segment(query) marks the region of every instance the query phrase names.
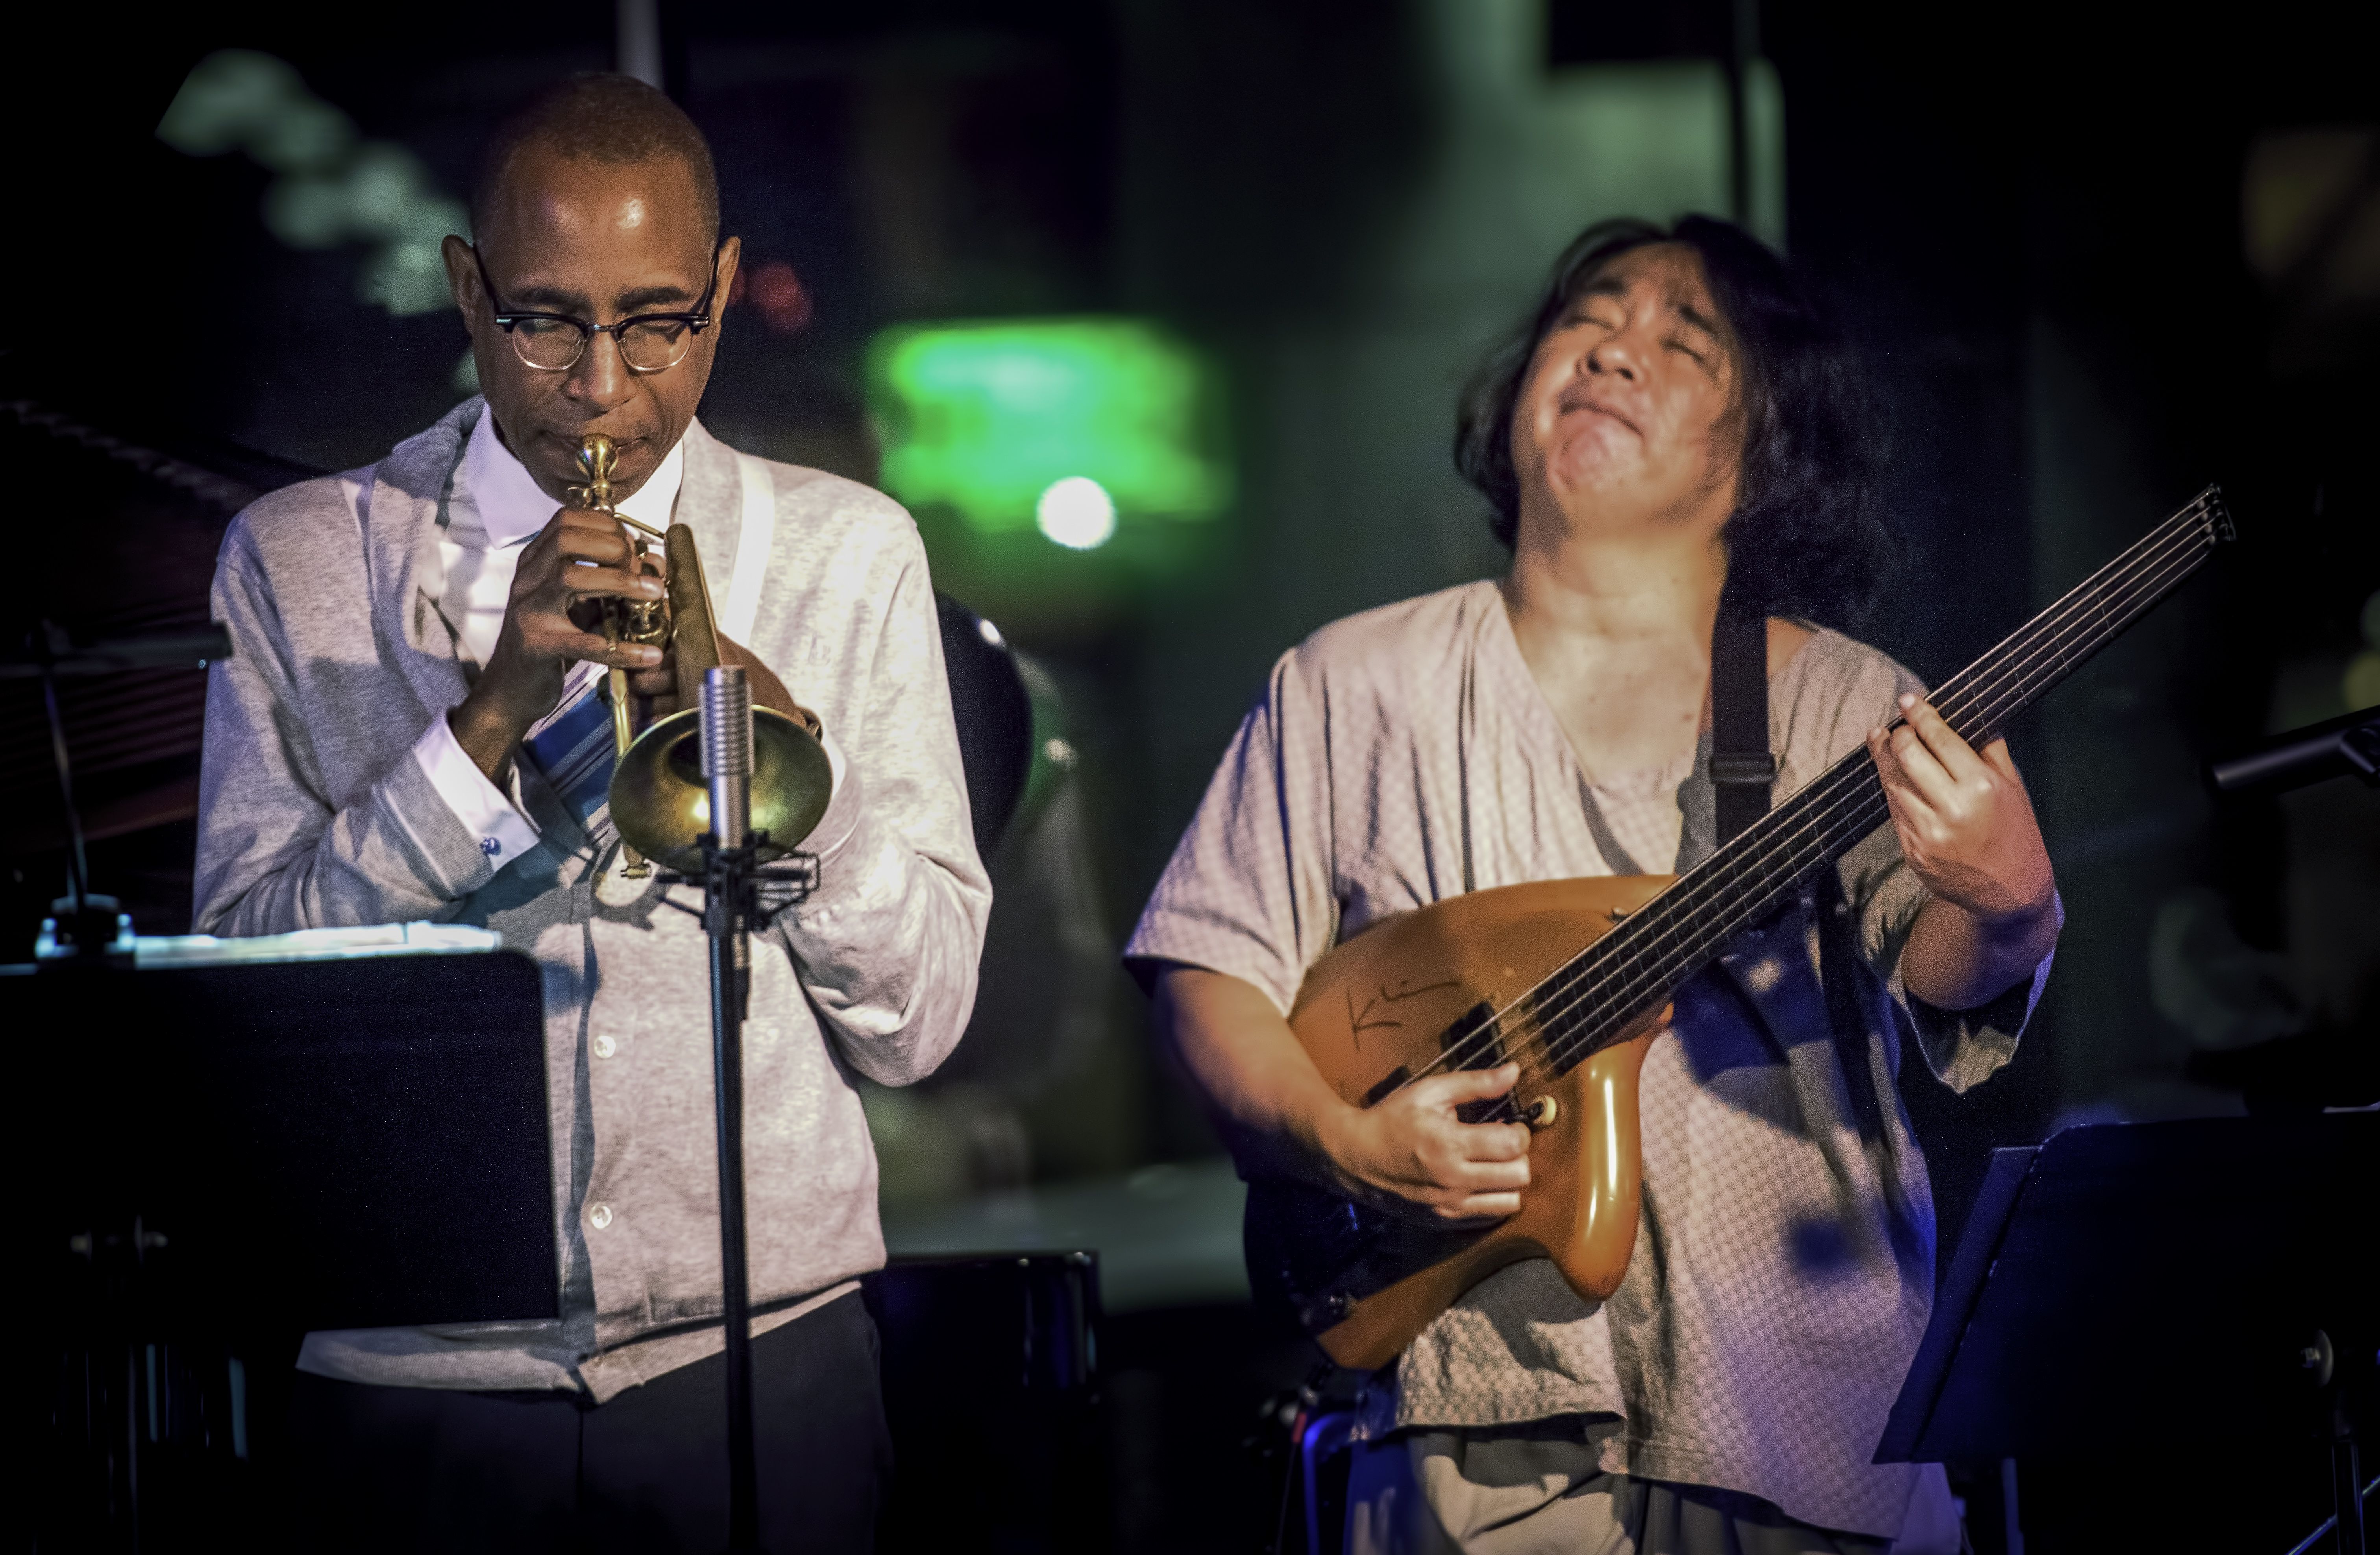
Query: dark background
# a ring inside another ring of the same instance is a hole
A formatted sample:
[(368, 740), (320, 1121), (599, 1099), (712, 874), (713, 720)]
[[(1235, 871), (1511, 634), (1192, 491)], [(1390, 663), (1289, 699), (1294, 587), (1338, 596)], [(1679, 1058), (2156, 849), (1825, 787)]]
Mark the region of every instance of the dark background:
[[(2059, 869), (2069, 920), (2049, 992), (2013, 1066), (1966, 1099), (1903, 1076), (1952, 1233), (1989, 1143), (2037, 1139), (2060, 1121), (2240, 1111), (2244, 1090), (2342, 1091), (2380, 1007), (2380, 798), (2339, 782), (2278, 802), (2215, 805), (2196, 775), (2203, 758), (2337, 712), (2380, 573), (2380, 497), (2368, 456), (2380, 400), (2380, 146), (2373, 8), (2282, 2), (2162, 14), (2082, 3), (1918, 11), (1859, 0), (1767, 0), (1753, 19), (1783, 98), (1782, 239), (1861, 341), (1876, 376), (1909, 575), (1864, 634), (1938, 681), (2211, 480), (2228, 493), (2240, 543), (2014, 732)], [(1116, 311), (1160, 320), (1215, 361), (1229, 394), (1237, 500), (1160, 557), (995, 554), (942, 513), (919, 512), (941, 585), (988, 613), (1045, 671), (1075, 753), (1063, 831), (1015, 839), (998, 867), (1021, 879), (1060, 850), (1073, 909), (1119, 942), (1269, 662), (1334, 616), (1493, 572), (1500, 557), (1446, 459), (1454, 388), (1571, 230), (1608, 214), (1727, 211), (1727, 171), (1661, 175), (1676, 144), (1597, 131), (1596, 112), (1656, 80), (1703, 90), (1718, 67), (1646, 57), (1723, 49), (1731, 8), (1568, 1), (1271, 6), (1249, 0), (752, 6), (693, 1), (662, 9), (673, 81), (718, 151), (728, 228), (799, 278), (807, 316), (786, 327), (739, 303), (703, 416), (739, 447), (872, 479), (860, 357), (873, 332), (899, 320)], [(19, 580), (5, 613), (93, 632), (198, 612), (226, 502), (168, 490), (87, 428), (264, 488), (298, 471), (363, 464), (451, 406), (463, 335), (450, 313), (395, 317), (355, 295), (365, 247), (287, 248), (257, 217), (273, 175), (245, 156), (186, 157), (153, 133), (188, 69), (219, 47), (263, 50), (459, 198), (480, 139), (511, 101), (560, 73), (613, 64), (612, 10), (491, 0), (456, 18), (358, 33), (340, 11), (218, 5), (94, 38), (88, 18), (51, 15), (26, 42), (42, 82), (10, 103), (9, 326), (0, 341), (0, 453), (19, 473)], [(1079, 1032), (1026, 1083), (898, 1103), (961, 1117), (973, 1154), (910, 1179), (921, 1203), (1209, 1156), (1212, 1139), (1146, 1053), (1138, 999), (1093, 956), (1066, 962)], [(99, 885), (126, 898), (144, 934), (187, 931), (198, 677), (162, 673), (69, 699)], [(43, 735), (22, 681), (0, 684), (1, 925), (18, 958), (64, 869)], [(2252, 266), (2252, 176), (2286, 177), (2290, 133), (2362, 131), (2288, 262)], [(1040, 1021), (1031, 988), (998, 994), (978, 1025)]]

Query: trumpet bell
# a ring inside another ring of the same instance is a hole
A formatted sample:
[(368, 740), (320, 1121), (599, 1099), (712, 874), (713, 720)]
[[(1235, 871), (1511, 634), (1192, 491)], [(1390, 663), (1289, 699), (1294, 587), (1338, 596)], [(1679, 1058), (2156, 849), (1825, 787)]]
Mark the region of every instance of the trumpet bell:
[[(680, 873), (698, 873), (705, 867), (698, 838), (710, 830), (710, 792), (703, 775), (698, 711), (689, 708), (660, 720), (638, 735), (617, 765), (608, 792), (612, 823), (623, 840), (645, 856)], [(821, 742), (794, 719), (771, 708), (753, 707), (753, 769), (750, 786), (752, 831), (768, 833), (762, 862), (792, 852), (816, 828), (832, 793), (831, 765)]]

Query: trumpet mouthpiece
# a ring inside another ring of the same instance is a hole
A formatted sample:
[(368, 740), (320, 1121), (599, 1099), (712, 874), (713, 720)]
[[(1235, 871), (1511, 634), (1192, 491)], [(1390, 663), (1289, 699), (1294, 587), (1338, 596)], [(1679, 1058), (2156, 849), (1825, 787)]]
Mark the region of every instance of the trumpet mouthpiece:
[(616, 464), (616, 449), (612, 440), (603, 434), (589, 434), (582, 439), (577, 457), (581, 468), (590, 481), (608, 481)]
[(577, 454), (577, 461), (585, 478), (584, 484), (576, 488), (576, 493), (587, 508), (608, 512), (612, 505), (611, 477), (616, 465), (616, 447), (611, 439), (601, 434), (589, 434), (583, 438)]

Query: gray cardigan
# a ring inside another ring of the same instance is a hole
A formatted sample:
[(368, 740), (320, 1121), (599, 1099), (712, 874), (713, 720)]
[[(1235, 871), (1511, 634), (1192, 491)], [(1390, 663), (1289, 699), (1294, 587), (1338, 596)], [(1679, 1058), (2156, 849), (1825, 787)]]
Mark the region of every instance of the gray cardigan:
[[(357, 1380), (463, 1387), (584, 1386), (598, 1399), (718, 1348), (722, 1306), (706, 959), (698, 922), (661, 904), (662, 886), (622, 879), (615, 848), (598, 855), (571, 811), (524, 764), (518, 793), (542, 838), (499, 870), (432, 788), (409, 750), (466, 693), (476, 669), (439, 610), (445, 500), (481, 402), (473, 398), (369, 469), (300, 484), (262, 498), (234, 521), (220, 555), (212, 600), (237, 649), (210, 670), (196, 882), (196, 930), (231, 936), (424, 919), (488, 925), (543, 971), (554, 1196), (565, 1317), (561, 1323), (357, 1334), (333, 1372)], [(821, 859), (819, 892), (756, 945), (745, 1070), (751, 1290), (756, 1306), (817, 1294), (883, 1263), (874, 1155), (850, 1071), (895, 1086), (927, 1076), (953, 1047), (970, 1012), (990, 891), (972, 835), (926, 559), (907, 514), (877, 491), (813, 470), (754, 463), (774, 488), (776, 528), (749, 645), (821, 719), (845, 760), (832, 802), (808, 845)], [(735, 566), (742, 507), (739, 457), (694, 425), (675, 516), (694, 528), (717, 597)]]

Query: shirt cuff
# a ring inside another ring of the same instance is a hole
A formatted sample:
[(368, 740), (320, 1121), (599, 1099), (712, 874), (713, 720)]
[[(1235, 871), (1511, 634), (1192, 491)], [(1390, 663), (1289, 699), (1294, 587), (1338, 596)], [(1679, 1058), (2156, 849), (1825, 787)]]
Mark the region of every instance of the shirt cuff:
[(461, 748), (444, 714), (438, 715), (413, 746), (412, 756), (455, 818), (476, 839), (492, 870), (498, 871), (531, 850), (540, 839), (540, 832), (521, 810), (516, 799), (496, 787)]

